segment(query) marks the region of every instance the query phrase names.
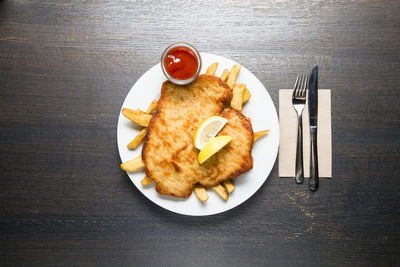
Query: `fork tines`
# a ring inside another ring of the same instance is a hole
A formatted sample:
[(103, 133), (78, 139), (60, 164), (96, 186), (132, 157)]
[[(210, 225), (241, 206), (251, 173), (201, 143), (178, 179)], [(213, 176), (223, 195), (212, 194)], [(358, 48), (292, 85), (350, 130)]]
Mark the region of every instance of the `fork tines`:
[(307, 88), (308, 76), (306, 75), (298, 75), (295, 84), (293, 94), (293, 98), (305, 98)]

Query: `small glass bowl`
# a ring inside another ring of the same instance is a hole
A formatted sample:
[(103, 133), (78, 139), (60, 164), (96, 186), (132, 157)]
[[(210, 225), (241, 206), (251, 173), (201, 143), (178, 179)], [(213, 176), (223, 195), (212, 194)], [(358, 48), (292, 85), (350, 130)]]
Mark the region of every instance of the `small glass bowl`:
[[(168, 80), (177, 85), (186, 85), (192, 83), (198, 76), (200, 72), (202, 63), (200, 54), (195, 47), (188, 43), (182, 42), (178, 42), (172, 44), (165, 49), (162, 55), (161, 60), (161, 67), (164, 74)], [(197, 59), (198, 64), (197, 69), (194, 75), (189, 78), (184, 80), (178, 79), (176, 79), (170, 76), (165, 68), (165, 60), (169, 52), (176, 47), (185, 47), (193, 51)]]

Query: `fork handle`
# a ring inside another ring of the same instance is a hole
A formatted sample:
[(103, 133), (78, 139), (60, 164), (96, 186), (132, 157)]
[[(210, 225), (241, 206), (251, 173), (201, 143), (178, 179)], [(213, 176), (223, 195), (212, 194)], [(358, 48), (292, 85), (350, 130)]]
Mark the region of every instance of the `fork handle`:
[(295, 179), (296, 183), (300, 184), (303, 183), (304, 179), (303, 159), (303, 143), (302, 132), (303, 134), (302, 127), (302, 112), (299, 112), (298, 117), (298, 129), (297, 140), (296, 159), (296, 168)]
[(319, 183), (318, 159), (317, 150), (317, 127), (313, 126), (315, 127), (310, 127), (310, 140), (311, 146), (310, 150), (311, 154), (310, 161), (310, 172), (309, 187), (311, 191), (315, 191), (318, 189)]

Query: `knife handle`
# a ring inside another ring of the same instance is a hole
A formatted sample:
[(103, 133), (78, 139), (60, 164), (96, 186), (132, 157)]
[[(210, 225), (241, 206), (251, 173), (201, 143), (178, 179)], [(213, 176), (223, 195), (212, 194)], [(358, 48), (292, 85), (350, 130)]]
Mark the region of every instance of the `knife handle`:
[(303, 137), (302, 132), (303, 134), (302, 127), (302, 112), (299, 112), (298, 119), (298, 129), (297, 140), (296, 159), (295, 180), (297, 184), (299, 184), (303, 183), (304, 179), (303, 157)]
[(318, 189), (319, 183), (318, 161), (317, 146), (317, 127), (310, 127), (310, 141), (311, 145), (310, 152), (311, 157), (310, 160), (310, 172), (309, 187), (311, 191), (315, 191)]

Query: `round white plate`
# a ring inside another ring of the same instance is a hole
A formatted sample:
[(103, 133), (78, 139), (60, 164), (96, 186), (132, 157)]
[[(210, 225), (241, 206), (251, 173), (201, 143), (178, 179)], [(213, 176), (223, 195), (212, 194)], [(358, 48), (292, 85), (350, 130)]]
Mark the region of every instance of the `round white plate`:
[[(142, 171), (127, 173), (129, 177), (138, 189), (148, 198), (156, 204), (170, 211), (185, 215), (198, 216), (210, 215), (220, 213), (236, 207), (252, 196), (262, 185), (266, 180), (276, 160), (279, 143), (279, 125), (276, 110), (271, 98), (264, 86), (249, 70), (242, 66), (241, 70), (237, 78), (237, 83), (245, 83), (252, 96), (244, 106), (242, 112), (251, 119), (254, 132), (267, 129), (271, 130), (267, 135), (259, 139), (254, 145), (252, 151), (254, 162), (253, 169), (234, 180), (235, 190), (226, 201), (219, 197), (212, 189), (208, 189), (209, 199), (204, 203), (198, 200), (194, 193), (187, 199), (177, 199), (172, 197), (159, 195), (155, 190), (155, 184), (143, 187), (140, 182), (146, 174)], [(146, 110), (152, 100), (158, 100), (160, 96), (161, 85), (166, 79), (162, 72), (160, 64), (157, 64), (140, 77), (129, 92), (122, 106), (128, 108)], [(141, 145), (132, 151), (127, 149), (127, 144), (136, 136), (140, 129), (120, 113), (118, 122), (117, 137), (118, 148), (122, 163), (131, 159), (141, 154)], [(218, 77), (225, 68), (230, 69), (235, 62), (227, 58), (211, 54), (201, 53), (202, 61), (202, 69), (201, 73), (205, 73), (206, 68), (214, 62), (220, 62), (216, 73)]]

